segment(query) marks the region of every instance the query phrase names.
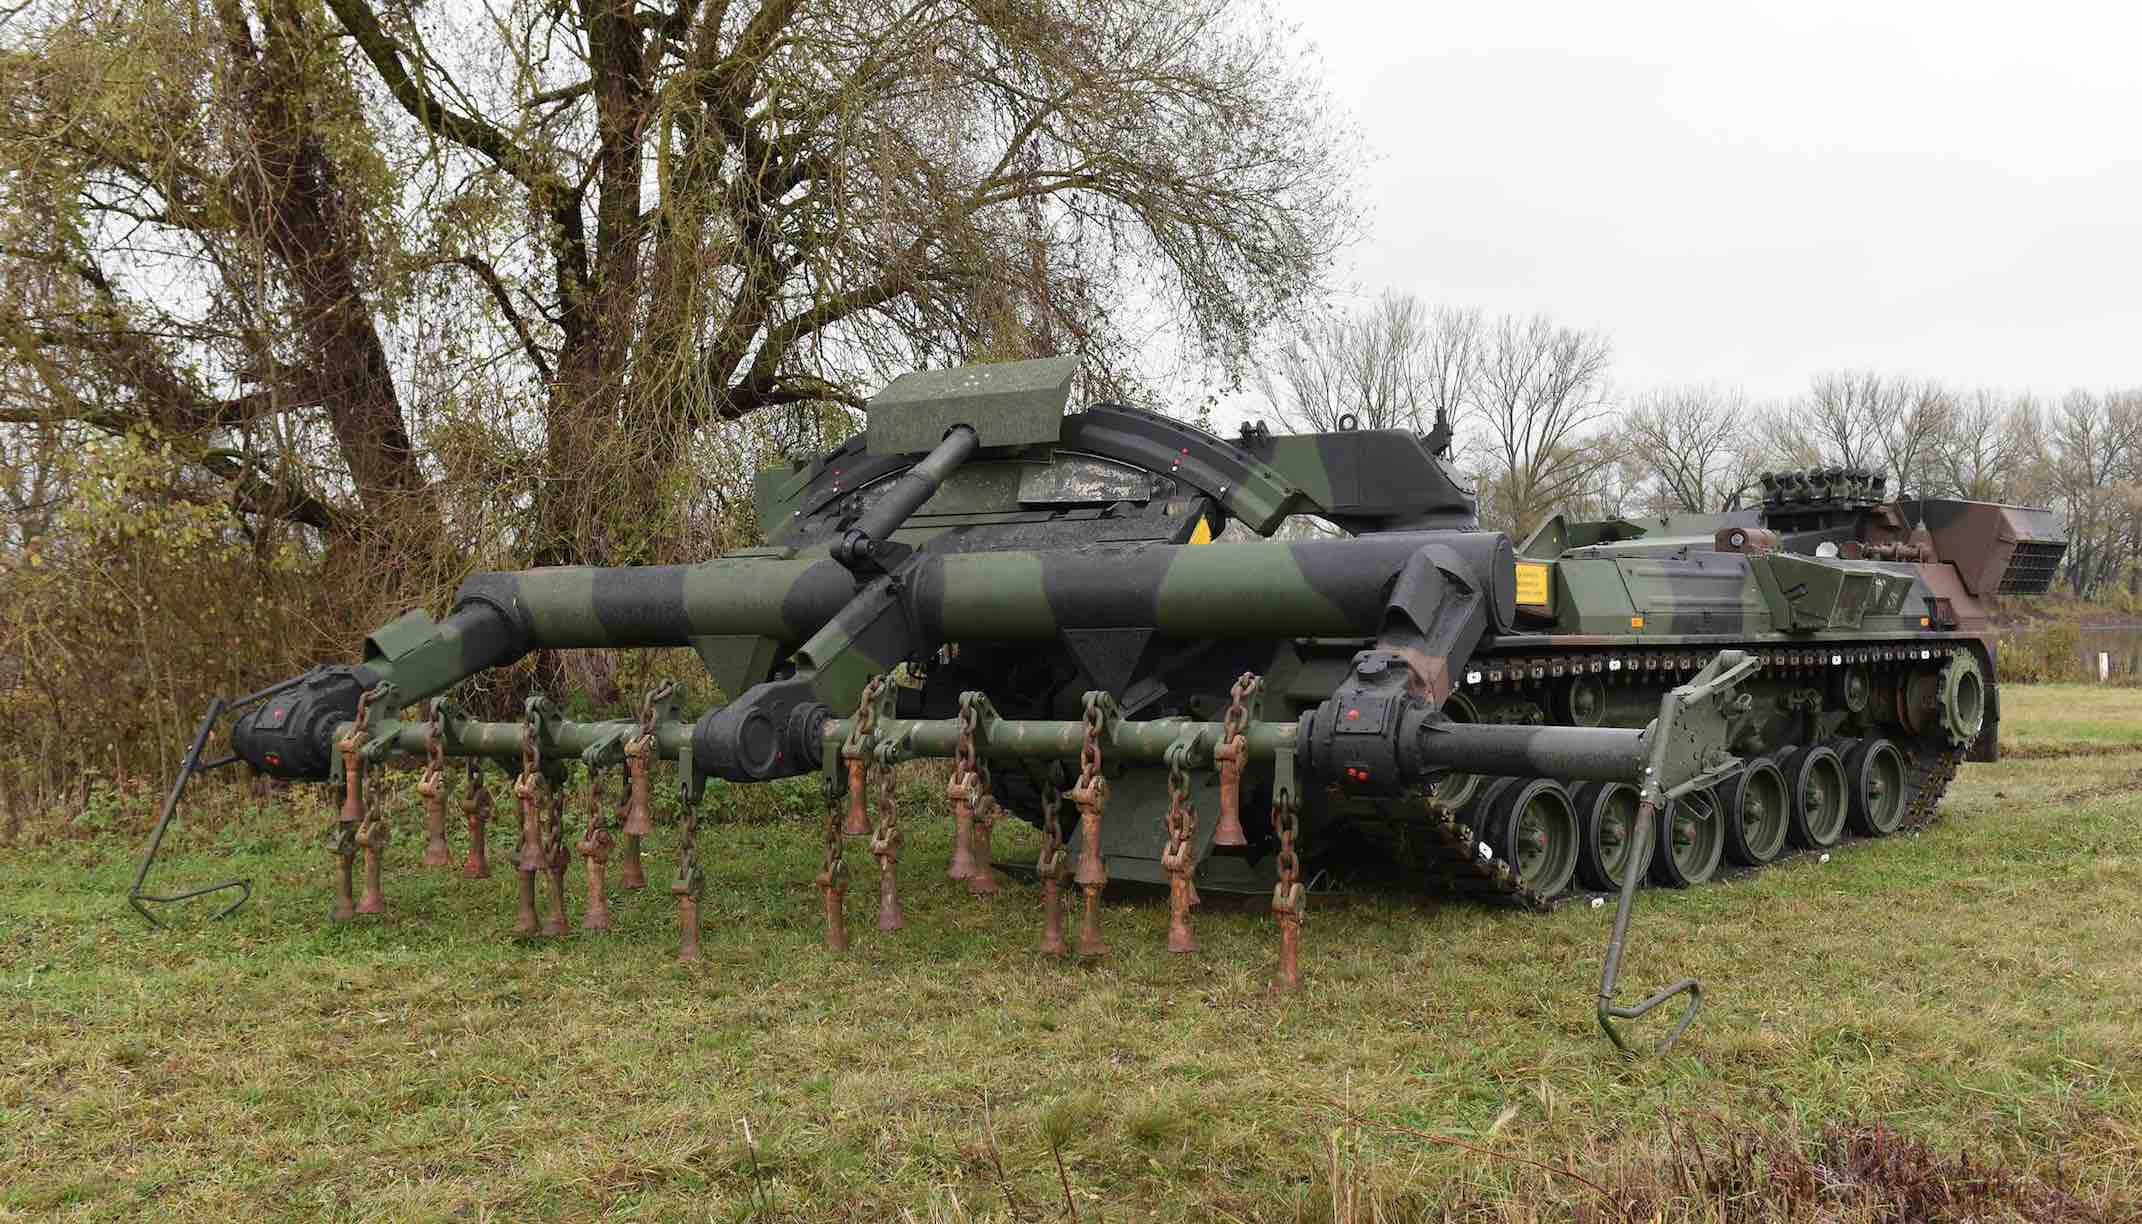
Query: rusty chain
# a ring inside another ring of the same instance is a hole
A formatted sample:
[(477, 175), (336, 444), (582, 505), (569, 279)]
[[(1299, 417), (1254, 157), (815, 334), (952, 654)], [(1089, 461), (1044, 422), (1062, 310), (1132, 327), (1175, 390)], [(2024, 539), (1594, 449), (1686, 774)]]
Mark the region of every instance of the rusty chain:
[(531, 708), (524, 717), (521, 729), (522, 771), (514, 785), (519, 822), (515, 859), (517, 910), (516, 931), (525, 935), (535, 934), (539, 924), (535, 901), (535, 876), (542, 868), (540, 814), (547, 797), (547, 787), (542, 774), (537, 713)]
[(699, 796), (693, 795), (689, 777), (679, 776), (680, 840), (677, 871), (671, 886), (672, 893), (679, 896), (699, 897), (702, 886), (702, 871), (699, 865), (698, 838), (700, 821)]
[(844, 859), (844, 839), (840, 836), (837, 806), (841, 795), (828, 784), (826, 790), (829, 807), (835, 809), (836, 818), (829, 821), (829, 832), (825, 840), (825, 854), (820, 881), (821, 885), (835, 885), (845, 886), (847, 871)]
[(463, 878), (489, 878), (487, 853), (487, 826), (493, 814), (493, 801), (476, 758), (472, 757), (467, 760), (465, 792), (461, 807), (468, 828), (469, 850), (462, 869)]
[(993, 795), (992, 780), (985, 755), (975, 749), (981, 734), (981, 711), (987, 702), (978, 692), (962, 696), (960, 712), (960, 739), (967, 749), (966, 793), (970, 803), (969, 851), (970, 869), (966, 878), (970, 894), (983, 897), (997, 895), (999, 888), (993, 863), (993, 830), (1001, 809)]
[(1240, 676), (1230, 690), (1230, 701), (1224, 715), (1221, 737), (1212, 754), (1218, 775), (1219, 808), (1212, 844), (1217, 847), (1238, 847), (1248, 845), (1240, 814), (1242, 783), (1248, 762), (1249, 752), (1246, 732), (1250, 714), (1250, 704), (1262, 693), (1262, 677), (1247, 672)]
[(609, 825), (612, 817), (605, 799), (599, 771), (591, 766), (588, 771), (587, 786), (589, 805), (584, 831), (576, 846), (585, 861), (587, 880), (587, 905), (582, 924), (584, 930), (605, 930), (609, 928), (610, 919), (605, 888), (608, 859), (616, 843)]
[(959, 731), (953, 758), (953, 777), (959, 778), (974, 774), (977, 770), (977, 756), (975, 746), (975, 739), (979, 729), (979, 709), (975, 703), (965, 700), (963, 695), (959, 710)]
[(543, 826), (542, 856), (548, 879), (547, 890), (550, 902), (550, 912), (543, 922), (544, 933), (550, 935), (564, 935), (568, 913), (563, 883), (569, 866), (569, 847), (566, 830), (566, 798), (564, 785), (551, 788)]
[(445, 837), (446, 793), (447, 789), (443, 715), (435, 704), (425, 730), (426, 764), (417, 784), (426, 819), (427, 844), (422, 861), (425, 866), (445, 866), (451, 863), (451, 853)]
[(867, 682), (861, 694), (848, 738), (844, 741), (841, 754), (847, 768), (849, 801), (844, 830), (849, 835), (866, 835), (871, 831), (867, 811), (866, 778), (871, 763), (868, 759), (872, 742), (876, 734), (878, 718), (877, 704), (890, 678), (881, 672)]
[(678, 782), (680, 813), (680, 840), (677, 870), (670, 889), (678, 904), (680, 936), (679, 960), (687, 964), (701, 959), (699, 901), (702, 877), (698, 859), (699, 806), (702, 795), (696, 793), (691, 771), (686, 761), (679, 761)]
[(898, 825), (896, 773), (891, 752), (881, 749), (878, 755), (878, 767), (875, 771), (876, 801), (880, 809), (871, 836), (871, 854), (881, 858), (889, 855), (896, 858), (903, 838)]
[(1298, 853), (1299, 815), (1298, 802), (1290, 791), (1275, 791), (1272, 813), (1272, 821), (1279, 844), (1276, 860), (1277, 877), (1273, 897), (1273, 908), (1277, 911), (1300, 911), (1304, 893), (1300, 878), (1300, 863)]
[(880, 907), (877, 925), (880, 930), (897, 930), (905, 926), (905, 919), (897, 895), (897, 865), (903, 837), (898, 824), (896, 763), (898, 758), (896, 744), (889, 740), (877, 745), (878, 818), (870, 839), (870, 849), (880, 867)]
[(946, 786), (946, 796), (953, 816), (953, 845), (946, 877), (955, 880), (972, 879), (976, 868), (972, 848), (977, 787), (975, 740), (979, 725), (979, 710), (963, 694), (959, 714), (959, 733), (955, 744), (952, 769)]
[(1051, 762), (1040, 789), (1040, 804), (1044, 842), (1035, 865), (1043, 909), (1043, 933), (1039, 949), (1045, 955), (1060, 956), (1068, 950), (1064, 939), (1061, 891), (1066, 863), (1065, 845), (1060, 820), (1063, 795), (1061, 788), (1062, 769), (1059, 763)]
[(1300, 986), (1299, 959), (1300, 929), (1305, 909), (1305, 888), (1300, 879), (1298, 802), (1290, 787), (1274, 786), (1271, 821), (1279, 842), (1276, 866), (1277, 876), (1272, 895), (1271, 907), (1280, 930), (1281, 941), (1275, 989), (1292, 990)]
[(1074, 878), (1083, 895), (1083, 910), (1078, 951), (1082, 956), (1098, 956), (1106, 953), (1100, 926), (1100, 899), (1107, 882), (1107, 871), (1101, 847), (1101, 828), (1110, 789), (1103, 772), (1100, 742), (1106, 724), (1105, 693), (1089, 693), (1084, 709), (1079, 781), (1069, 795), (1081, 813), (1081, 850)]
[[(364, 856), (364, 876), (362, 893), (355, 907), (356, 914), (382, 914), (385, 910), (381, 879), (384, 853), (390, 841), (391, 833), (387, 804), (380, 802), (376, 794), (367, 799), (363, 798), (366, 768), (361, 762), (357, 767), (362, 819), (353, 836)], [(361, 741), (370, 701), (361, 697), (359, 707), (359, 729), (352, 732), (351, 739)], [(366, 699), (378, 692), (376, 688), (367, 692)], [(360, 746), (356, 754), (361, 759), (363, 754)]]
[(656, 731), (657, 707), (674, 692), (675, 682), (666, 682), (645, 696), (638, 713), (638, 734), (627, 738), (623, 747), (628, 782), (618, 807), (618, 829), (622, 842), (619, 883), (622, 888), (637, 889), (645, 887), (642, 853), (643, 839), (653, 832), (651, 773), (658, 749)]
[(1043, 845), (1036, 862), (1037, 877), (1045, 880), (1061, 878), (1065, 869), (1066, 849), (1060, 819), (1063, 794), (1059, 783), (1060, 767), (1052, 763), (1049, 775), (1045, 778), (1040, 793), (1040, 808), (1042, 816)]
[(1189, 909), (1198, 903), (1192, 875), (1195, 869), (1196, 814), (1192, 798), (1188, 765), (1194, 742), (1186, 739), (1172, 743), (1165, 753), (1169, 802), (1164, 814), (1165, 844), (1159, 863), (1169, 879), (1170, 915), (1167, 945), (1170, 952), (1195, 952), (1197, 944), (1189, 925)]
[(1249, 704), (1262, 690), (1263, 678), (1254, 673), (1244, 672), (1230, 689), (1230, 702), (1224, 714), (1222, 740), (1226, 743), (1238, 743), (1245, 738), (1249, 715)]
[(825, 806), (824, 829), (824, 861), (816, 882), (822, 891), (827, 921), (826, 940), (829, 950), (840, 951), (847, 947), (844, 902), (848, 879), (844, 855), (843, 812), (842, 797), (836, 778), (829, 774), (822, 778), (822, 790)]
[(360, 695), (356, 715), (349, 731), (337, 740), (335, 746), (343, 758), (344, 794), (328, 844), (331, 855), (336, 859), (335, 894), (331, 916), (334, 921), (347, 921), (355, 916), (353, 873), (358, 850), (358, 829), (366, 819), (366, 764), (361, 756), (373, 690), (367, 690)]
[(1165, 755), (1167, 773), (1168, 805), (1163, 815), (1165, 842), (1161, 860), (1163, 869), (1170, 872), (1195, 867), (1189, 860), (1196, 832), (1196, 819), (1188, 767), (1189, 745), (1179, 741), (1168, 748)]
[(520, 833), (516, 848), (516, 870), (527, 874), (542, 868), (540, 815), (547, 798), (547, 784), (542, 772), (536, 721), (531, 717), (523, 722), (521, 730), (522, 770), (514, 785), (520, 820)]
[(1080, 775), (1076, 789), (1090, 789), (1096, 785), (1106, 785), (1101, 776), (1102, 759), (1099, 740), (1104, 724), (1102, 709), (1098, 703), (1088, 701), (1082, 715), (1083, 735), (1080, 752)]
[(336, 742), (336, 748), (343, 755), (345, 795), (338, 817), (339, 823), (349, 826), (359, 825), (366, 820), (366, 797), (367, 763), (363, 760), (364, 731), (367, 726), (373, 690), (367, 690), (360, 695), (356, 713), (349, 731)]

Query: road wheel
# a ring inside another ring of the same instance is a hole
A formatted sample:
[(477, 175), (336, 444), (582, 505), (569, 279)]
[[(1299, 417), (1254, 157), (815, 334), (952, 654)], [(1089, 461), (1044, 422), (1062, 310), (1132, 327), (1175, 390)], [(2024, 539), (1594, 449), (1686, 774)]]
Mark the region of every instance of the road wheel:
[(1579, 787), (1571, 797), (1580, 824), (1577, 875), (1586, 888), (1597, 891), (1619, 891), (1628, 861), (1640, 804), (1640, 792), (1630, 784), (1593, 782)]
[(1791, 799), (1789, 837), (1792, 844), (1807, 849), (1826, 849), (1836, 844), (1842, 836), (1849, 807), (1849, 792), (1843, 766), (1836, 753), (1828, 747), (1816, 746), (1793, 749), (1780, 762)]
[(1773, 761), (1755, 757), (1738, 776), (1725, 785), (1725, 855), (1732, 862), (1741, 866), (1759, 866), (1773, 861), (1784, 849), (1789, 831), (1790, 807), (1785, 777)]
[(1694, 791), (1669, 804), (1660, 817), (1650, 868), (1650, 880), (1664, 887), (1685, 888), (1704, 883), (1713, 877), (1722, 859), (1725, 821), (1716, 789)]
[[(1488, 778), (1482, 775), (1447, 771), (1433, 784), (1432, 796), (1454, 811), (1460, 811), (1477, 797)], [(1463, 692), (1454, 691), (1443, 702), (1440, 711), (1450, 722), (1471, 723), (1477, 721), (1477, 708)]]
[(1841, 759), (1849, 794), (1848, 822), (1854, 832), (1870, 837), (1885, 836), (1895, 831), (1904, 820), (1909, 798), (1906, 766), (1901, 752), (1892, 741), (1882, 738), (1868, 738), (1852, 744)]
[(1522, 884), (1541, 896), (1551, 898), (1566, 890), (1575, 874), (1579, 850), (1579, 824), (1568, 794), (1558, 783), (1547, 779), (1532, 779), (1498, 790), (1485, 840), (1513, 868)]

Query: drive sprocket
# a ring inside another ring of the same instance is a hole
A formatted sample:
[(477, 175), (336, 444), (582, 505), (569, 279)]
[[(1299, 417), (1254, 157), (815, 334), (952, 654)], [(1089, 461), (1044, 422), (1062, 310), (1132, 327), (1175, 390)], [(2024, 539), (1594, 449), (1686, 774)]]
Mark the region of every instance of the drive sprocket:
[(1987, 688), (1984, 672), (1974, 652), (1958, 649), (1949, 659), (1939, 674), (1935, 698), (1939, 714), (1939, 729), (1952, 745), (1965, 746), (1975, 742), (1983, 730), (1987, 703)]

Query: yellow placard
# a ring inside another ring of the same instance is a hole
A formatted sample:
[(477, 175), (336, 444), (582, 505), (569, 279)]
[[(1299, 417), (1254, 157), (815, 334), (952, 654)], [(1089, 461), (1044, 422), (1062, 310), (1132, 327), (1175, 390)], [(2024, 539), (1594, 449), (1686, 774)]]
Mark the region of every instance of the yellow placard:
[(1214, 537), (1208, 519), (1201, 516), (1188, 542), (1190, 544), (1202, 544), (1211, 542)]
[(1515, 600), (1517, 604), (1543, 608), (1550, 605), (1550, 567), (1547, 563), (1519, 562), (1515, 565), (1516, 577), (1516, 589)]

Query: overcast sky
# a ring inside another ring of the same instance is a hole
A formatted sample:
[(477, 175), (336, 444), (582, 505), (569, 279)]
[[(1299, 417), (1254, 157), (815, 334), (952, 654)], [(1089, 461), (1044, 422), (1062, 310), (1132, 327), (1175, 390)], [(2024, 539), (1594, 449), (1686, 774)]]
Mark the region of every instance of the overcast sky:
[(1363, 173), (1371, 227), (1348, 277), (1367, 296), (1388, 287), (1492, 311), (1538, 311), (1612, 335), (1619, 386), (1715, 380), (1741, 384), (1758, 397), (1791, 395), (1818, 369), (1865, 366), (2035, 391), (2142, 383), (2142, 6), (2130, 3), (1660, 2), (1349, 3), (1275, 0), (1322, 55), (1333, 94), (1353, 115), (1377, 158)]

